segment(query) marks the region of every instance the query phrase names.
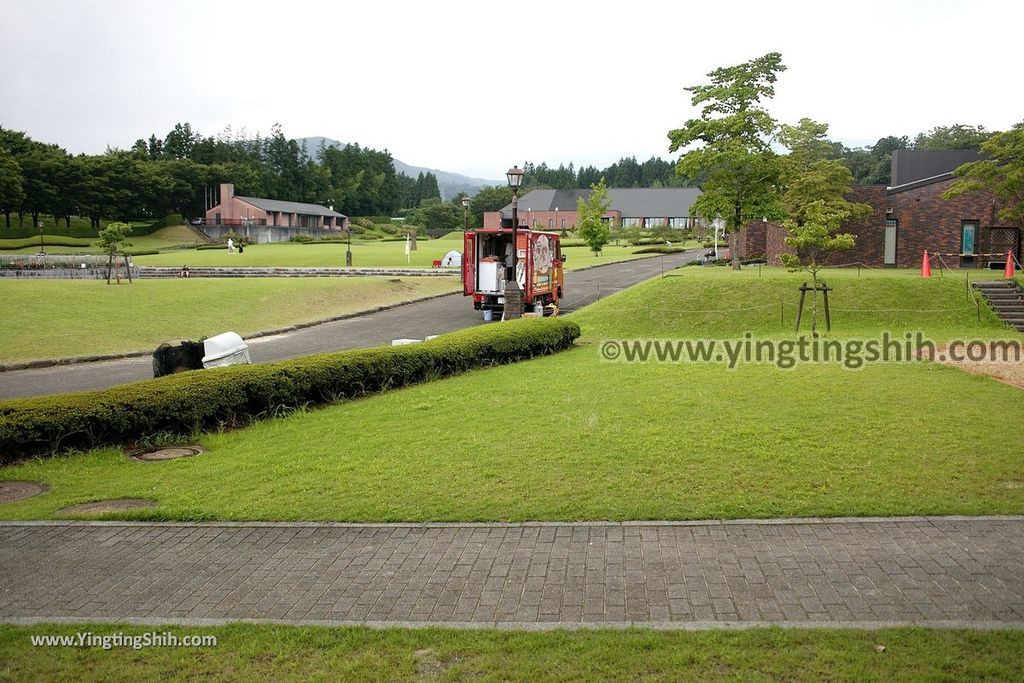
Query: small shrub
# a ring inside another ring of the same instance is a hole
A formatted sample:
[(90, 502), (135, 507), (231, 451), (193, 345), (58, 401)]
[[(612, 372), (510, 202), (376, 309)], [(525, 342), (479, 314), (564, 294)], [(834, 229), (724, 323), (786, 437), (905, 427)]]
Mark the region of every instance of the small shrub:
[(232, 231), (230, 231), (223, 234), (220, 238), (220, 243), (226, 244), (227, 240), (231, 239), (235, 245), (241, 243), (247, 245), (255, 244), (251, 237), (238, 234)]
[(314, 238), (308, 235), (302, 234), (295, 234), (297, 235), (292, 235), (289, 239), (290, 242), (303, 243), (303, 244), (313, 242)]

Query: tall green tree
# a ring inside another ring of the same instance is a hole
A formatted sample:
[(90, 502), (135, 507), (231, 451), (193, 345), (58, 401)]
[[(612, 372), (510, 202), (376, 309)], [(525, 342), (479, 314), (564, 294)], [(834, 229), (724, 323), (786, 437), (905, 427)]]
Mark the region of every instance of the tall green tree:
[(693, 94), (692, 105), (701, 107), (701, 118), (689, 119), (683, 127), (669, 132), (670, 152), (682, 151), (694, 144), (700, 145), (684, 152), (676, 166), (677, 173), (688, 178), (705, 177), (702, 196), (694, 203), (698, 214), (709, 219), (722, 218), (729, 233), (733, 268), (739, 270), (738, 232), (747, 221), (764, 217), (777, 217), (780, 213), (778, 191), (780, 168), (777, 157), (771, 147), (777, 128), (776, 122), (760, 103), (773, 97), (777, 74), (784, 71), (781, 54), (772, 52), (743, 64), (716, 69), (708, 74), (711, 83), (685, 88)]
[(603, 177), (596, 185), (592, 186), (590, 194), (585, 202), (581, 196), (577, 203), (577, 232), (594, 254), (599, 254), (610, 240), (611, 234), (608, 222), (601, 219), (611, 204), (608, 194), (605, 180)]
[(470, 213), (470, 228), (483, 227), (483, 213), (488, 212), (494, 212), (499, 211), (512, 202), (512, 189), (506, 185), (504, 186), (483, 187), (471, 200), (469, 209)]
[(12, 154), (0, 146), (0, 210), (5, 215), (6, 227), (10, 229), (10, 214), (21, 206), (25, 196), (23, 186), (21, 168)]
[(982, 144), (980, 150), (985, 158), (962, 166), (954, 172), (959, 178), (942, 196), (947, 199), (971, 192), (986, 192), (1000, 200), (1001, 207), (997, 213), (1000, 219), (1018, 227), (1024, 226), (1024, 121), (1014, 125), (1011, 130), (997, 134)]
[(996, 133), (986, 130), (984, 126), (973, 126), (962, 124), (954, 124), (950, 126), (936, 126), (926, 133), (919, 133), (914, 140), (914, 148), (928, 150), (977, 150)]
[(461, 227), (463, 218), (461, 204), (457, 205), (452, 202), (442, 202), (436, 198), (424, 199), (419, 208), (411, 212), (407, 217), (407, 223), (413, 225), (419, 225), (429, 230), (455, 230)]
[(779, 135), (779, 142), (789, 150), (789, 154), (785, 157), (784, 164), (789, 167), (791, 171), (804, 172), (814, 163), (831, 158), (835, 152), (834, 144), (827, 139), (828, 124), (816, 122), (808, 118), (802, 118), (795, 127), (784, 123), (780, 128)]
[(784, 221), (783, 226), (787, 232), (785, 240), (788, 245), (794, 248), (795, 254), (787, 253), (782, 255), (782, 262), (792, 270), (804, 270), (811, 273), (814, 286), (812, 297), (812, 335), (817, 336), (817, 317), (818, 279), (820, 271), (828, 262), (828, 257), (834, 252), (854, 247), (855, 239), (853, 235), (839, 232), (841, 224), (850, 217), (848, 212), (833, 208), (824, 200), (816, 200), (803, 207), (801, 223), (789, 218)]
[(854, 247), (854, 235), (840, 232), (843, 222), (867, 218), (873, 210), (869, 205), (850, 202), (847, 198), (851, 191), (853, 177), (849, 169), (839, 160), (830, 158), (835, 148), (826, 139), (828, 126), (803, 118), (797, 127), (784, 126), (780, 138), (791, 151), (782, 161), (783, 177), (786, 188), (781, 198), (781, 202), (788, 216), (782, 224), (787, 233), (786, 242), (796, 253), (782, 255), (782, 262), (792, 270), (804, 270), (811, 274), (815, 289), (812, 294), (812, 333), (817, 335), (817, 305), (819, 273), (835, 252)]
[(162, 154), (168, 158), (179, 159), (191, 158), (194, 146), (199, 136), (193, 131), (189, 123), (176, 123), (174, 127), (166, 136), (161, 147)]

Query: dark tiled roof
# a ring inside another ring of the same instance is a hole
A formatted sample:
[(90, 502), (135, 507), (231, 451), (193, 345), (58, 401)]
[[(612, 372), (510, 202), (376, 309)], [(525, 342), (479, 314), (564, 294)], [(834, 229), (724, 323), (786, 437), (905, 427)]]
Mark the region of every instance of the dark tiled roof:
[[(610, 210), (618, 211), (623, 218), (636, 217), (657, 217), (662, 218), (691, 216), (691, 205), (703, 193), (697, 188), (609, 188)], [(590, 194), (590, 190), (559, 190), (544, 189), (530, 191), (518, 200), (519, 211), (552, 211), (556, 209), (575, 212), (579, 198), (586, 200)], [(511, 203), (502, 209), (502, 214), (509, 215), (511, 211)]]
[(963, 164), (978, 161), (981, 157), (978, 151), (972, 150), (896, 150), (892, 153), (890, 187), (898, 187), (921, 181), (930, 180), (949, 174)]
[(269, 212), (291, 213), (298, 214), (318, 216), (346, 217), (344, 215), (327, 208), (319, 205), (295, 202), (291, 202), (260, 198), (237, 196), (237, 198), (259, 208)]

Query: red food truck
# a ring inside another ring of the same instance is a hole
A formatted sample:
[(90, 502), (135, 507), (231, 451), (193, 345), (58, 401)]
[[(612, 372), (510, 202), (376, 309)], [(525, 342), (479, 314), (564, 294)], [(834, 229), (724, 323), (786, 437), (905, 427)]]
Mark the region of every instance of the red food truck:
[[(502, 311), (504, 307), (504, 292), (506, 283), (512, 276), (512, 248), (513, 232), (511, 228), (468, 231), (464, 234), (464, 245), (462, 268), (464, 295), (473, 297), (474, 308), (478, 310)], [(560, 234), (520, 228), (518, 235), (516, 277), (523, 291), (525, 310), (534, 310), (557, 302), (563, 295), (563, 265), (565, 258), (561, 251)]]

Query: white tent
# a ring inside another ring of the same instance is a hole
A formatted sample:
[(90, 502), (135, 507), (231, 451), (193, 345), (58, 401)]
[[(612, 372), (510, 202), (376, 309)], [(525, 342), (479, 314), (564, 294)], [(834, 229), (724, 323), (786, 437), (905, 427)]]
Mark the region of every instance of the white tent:
[(443, 258), (440, 264), (444, 267), (461, 267), (462, 263), (462, 253), (451, 249)]

